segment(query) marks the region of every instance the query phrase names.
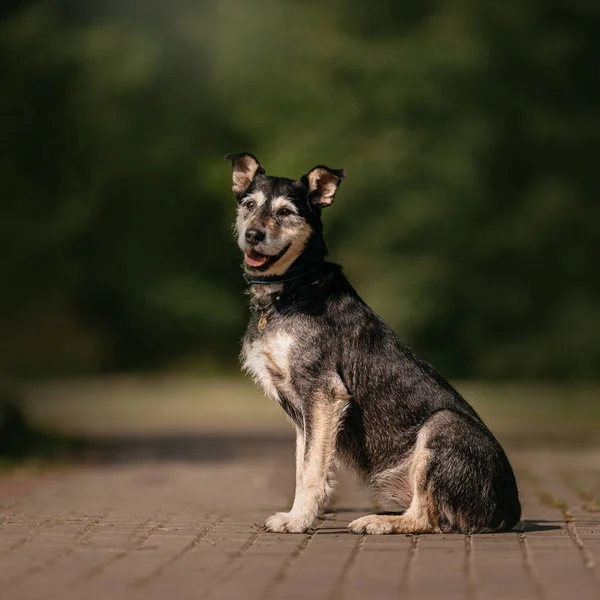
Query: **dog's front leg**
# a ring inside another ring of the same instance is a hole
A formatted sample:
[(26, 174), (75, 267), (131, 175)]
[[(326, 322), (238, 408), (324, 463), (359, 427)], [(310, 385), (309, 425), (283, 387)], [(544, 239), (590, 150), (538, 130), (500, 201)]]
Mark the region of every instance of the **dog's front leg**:
[(284, 513), (277, 513), (265, 521), (265, 529), (275, 532), (302, 533), (308, 531), (313, 525), (321, 509), (327, 500), (333, 489), (331, 473), (335, 455), (337, 433), (348, 402), (347, 396), (333, 398), (329, 395), (319, 394), (304, 415), (304, 429), (297, 427), (296, 450), (296, 487), (294, 503), (290, 512)]

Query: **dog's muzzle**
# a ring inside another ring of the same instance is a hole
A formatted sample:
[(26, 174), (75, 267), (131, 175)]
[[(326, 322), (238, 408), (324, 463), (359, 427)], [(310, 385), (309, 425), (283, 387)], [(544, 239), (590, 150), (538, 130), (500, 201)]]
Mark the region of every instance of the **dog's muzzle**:
[(245, 238), (248, 243), (253, 245), (259, 243), (265, 239), (266, 235), (264, 231), (256, 228), (251, 228), (245, 231)]

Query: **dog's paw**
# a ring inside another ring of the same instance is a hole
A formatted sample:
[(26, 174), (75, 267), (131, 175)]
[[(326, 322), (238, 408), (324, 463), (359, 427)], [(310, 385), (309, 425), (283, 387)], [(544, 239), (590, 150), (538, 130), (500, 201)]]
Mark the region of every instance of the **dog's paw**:
[(391, 522), (380, 515), (373, 514), (362, 517), (353, 521), (348, 525), (348, 529), (352, 532), (358, 534), (370, 534), (372, 535), (387, 534), (393, 533), (393, 526)]
[(279, 512), (268, 518), (265, 522), (264, 526), (267, 531), (282, 533), (304, 533), (310, 530), (314, 520), (312, 517), (300, 516), (295, 516), (288, 513)]

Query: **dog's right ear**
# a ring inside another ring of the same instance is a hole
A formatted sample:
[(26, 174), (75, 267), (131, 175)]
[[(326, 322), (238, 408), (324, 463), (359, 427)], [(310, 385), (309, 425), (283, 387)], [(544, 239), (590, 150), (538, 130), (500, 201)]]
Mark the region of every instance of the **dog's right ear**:
[(224, 157), (224, 161), (231, 161), (233, 169), (232, 190), (238, 201), (248, 188), (257, 174), (265, 174), (265, 170), (255, 156), (249, 153), (233, 153)]

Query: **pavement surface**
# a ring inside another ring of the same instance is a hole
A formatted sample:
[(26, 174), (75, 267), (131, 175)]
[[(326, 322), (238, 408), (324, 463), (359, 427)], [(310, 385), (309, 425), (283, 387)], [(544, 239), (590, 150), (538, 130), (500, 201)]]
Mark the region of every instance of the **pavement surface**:
[(519, 479), (524, 512), (524, 531), (484, 535), (358, 536), (346, 532), (346, 523), (377, 508), (367, 490), (361, 489), (350, 474), (342, 471), (334, 500), (312, 534), (285, 535), (262, 532), (259, 524), (276, 511), (289, 509), (293, 495), (293, 437), (282, 418), (281, 431), (174, 433), (97, 438), (87, 462), (72, 466), (38, 470), (18, 469), (0, 475), (0, 600), (101, 599), (235, 600), (306, 599), (351, 600), (368, 598), (453, 599), (600, 599), (600, 449), (593, 446), (572, 447), (546, 441), (543, 446), (509, 442), (506, 447)]

